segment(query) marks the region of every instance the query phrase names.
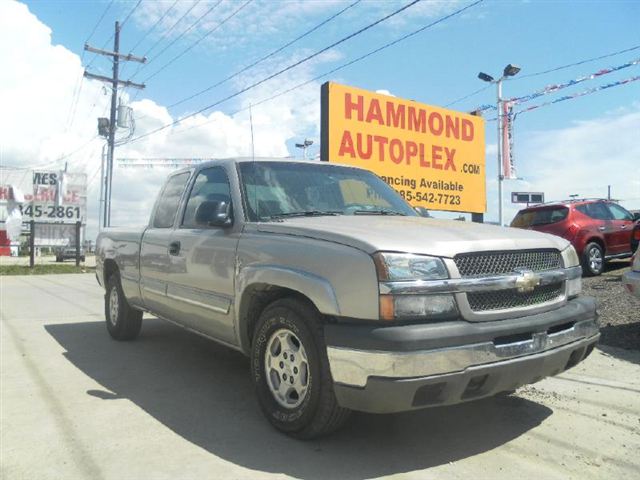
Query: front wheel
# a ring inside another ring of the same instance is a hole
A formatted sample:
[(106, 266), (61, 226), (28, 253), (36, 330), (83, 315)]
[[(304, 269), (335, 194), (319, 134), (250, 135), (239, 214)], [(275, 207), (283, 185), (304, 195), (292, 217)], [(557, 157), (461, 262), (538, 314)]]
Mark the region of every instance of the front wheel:
[(132, 308), (128, 303), (122, 290), (119, 276), (116, 272), (108, 278), (105, 299), (105, 313), (107, 329), (112, 338), (119, 340), (134, 340), (139, 334), (141, 328), (143, 312)]
[(602, 247), (593, 241), (584, 248), (582, 261), (583, 271), (586, 276), (598, 276), (604, 271), (604, 255)]
[(254, 334), (252, 348), (252, 378), (259, 402), (264, 414), (277, 429), (298, 438), (308, 439), (327, 434), (339, 428), (347, 419), (350, 411), (339, 406), (334, 394), (321, 321), (317, 312), (312, 306), (296, 299), (287, 298), (275, 301), (264, 310), (257, 323)]

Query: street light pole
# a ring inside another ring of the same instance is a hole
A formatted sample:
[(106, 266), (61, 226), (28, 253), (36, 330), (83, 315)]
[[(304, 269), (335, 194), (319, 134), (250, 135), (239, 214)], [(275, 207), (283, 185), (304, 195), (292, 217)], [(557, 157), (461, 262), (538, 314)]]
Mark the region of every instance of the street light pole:
[(502, 104), (501, 106), (502, 98), (502, 82), (505, 77), (502, 77), (496, 81), (497, 89), (497, 145), (498, 189), (498, 199), (499, 225), (503, 226), (503, 185), (504, 177), (502, 169), (502, 153), (503, 155), (502, 146)]
[(502, 83), (505, 78), (514, 76), (520, 71), (520, 67), (509, 63), (504, 69), (502, 76), (496, 80), (491, 76), (483, 72), (478, 73), (478, 78), (489, 83), (495, 83), (497, 86), (497, 157), (498, 175), (498, 211), (499, 223), (501, 227), (504, 223), (503, 212), (503, 182), (505, 178), (503, 170), (503, 140), (502, 136), (503, 124), (502, 101)]
[(298, 148), (301, 148), (303, 153), (303, 160), (306, 160), (306, 152), (307, 148), (313, 144), (313, 141), (309, 139), (305, 139), (303, 143), (297, 143), (294, 145)]

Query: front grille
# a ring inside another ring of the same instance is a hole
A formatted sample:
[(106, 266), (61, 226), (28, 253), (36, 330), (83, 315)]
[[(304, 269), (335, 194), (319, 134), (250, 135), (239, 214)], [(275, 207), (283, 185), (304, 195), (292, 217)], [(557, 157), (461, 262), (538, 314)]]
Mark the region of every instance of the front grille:
[(561, 268), (560, 252), (556, 250), (527, 250), (529, 251), (486, 252), (468, 253), (456, 255), (454, 258), (455, 263), (462, 277), (494, 276), (499, 275), (512, 274), (518, 269), (527, 269), (536, 272)]
[(515, 289), (481, 292), (468, 293), (467, 298), (471, 309), (476, 312), (480, 311), (499, 310), (510, 309), (529, 306), (547, 302), (557, 299), (562, 294), (563, 288), (562, 282), (553, 284), (536, 287), (532, 292), (520, 293)]

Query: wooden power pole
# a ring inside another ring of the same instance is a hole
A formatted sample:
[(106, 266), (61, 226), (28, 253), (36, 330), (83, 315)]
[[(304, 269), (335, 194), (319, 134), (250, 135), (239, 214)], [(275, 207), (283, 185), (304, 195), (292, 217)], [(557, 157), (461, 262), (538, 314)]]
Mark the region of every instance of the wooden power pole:
[(84, 49), (89, 52), (112, 57), (113, 67), (113, 73), (112, 78), (94, 74), (84, 71), (84, 77), (110, 83), (112, 92), (111, 101), (109, 130), (108, 137), (107, 168), (103, 179), (105, 199), (103, 221), (103, 226), (106, 227), (110, 226), (111, 203), (111, 191), (113, 171), (113, 164), (115, 144), (115, 134), (117, 127), (117, 100), (118, 86), (139, 88), (144, 89), (145, 85), (119, 79), (119, 61), (135, 61), (141, 63), (146, 63), (146, 57), (138, 57), (131, 54), (120, 54), (119, 49), (120, 26), (119, 22), (115, 22), (114, 46), (113, 51), (108, 51), (92, 47), (85, 43)]

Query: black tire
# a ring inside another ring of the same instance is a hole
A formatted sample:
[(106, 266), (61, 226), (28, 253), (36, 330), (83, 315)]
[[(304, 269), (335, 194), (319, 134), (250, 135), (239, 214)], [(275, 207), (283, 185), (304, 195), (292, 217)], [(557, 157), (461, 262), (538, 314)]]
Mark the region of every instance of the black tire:
[[(133, 340), (139, 335), (141, 328), (143, 312), (135, 309), (130, 306), (127, 301), (122, 290), (119, 274), (114, 272), (109, 278), (106, 285), (105, 304), (105, 318), (108, 331), (112, 338), (122, 341)], [(111, 310), (112, 295), (116, 296), (113, 301), (117, 303), (117, 308)]]
[(583, 274), (586, 276), (598, 276), (603, 272), (605, 263), (604, 258), (604, 253), (602, 248), (598, 243), (592, 242), (585, 246), (582, 256), (582, 260)]
[[(319, 314), (314, 307), (302, 301), (292, 298), (284, 298), (271, 303), (261, 314), (254, 331), (251, 355), (252, 378), (259, 403), (264, 414), (274, 427), (287, 434), (300, 439), (312, 439), (332, 432), (343, 426), (351, 411), (338, 405), (334, 392), (324, 340), (324, 332)], [(276, 332), (289, 331), (298, 339), (306, 354), (306, 373), (307, 389), (299, 405), (293, 407), (283, 406), (271, 390), (270, 383), (274, 380), (266, 375), (265, 356), (269, 342)]]

